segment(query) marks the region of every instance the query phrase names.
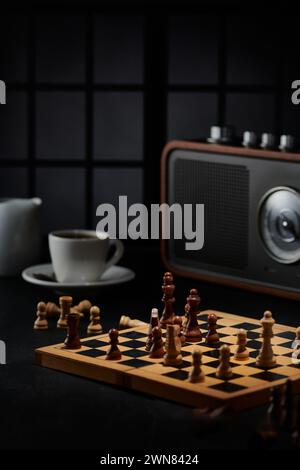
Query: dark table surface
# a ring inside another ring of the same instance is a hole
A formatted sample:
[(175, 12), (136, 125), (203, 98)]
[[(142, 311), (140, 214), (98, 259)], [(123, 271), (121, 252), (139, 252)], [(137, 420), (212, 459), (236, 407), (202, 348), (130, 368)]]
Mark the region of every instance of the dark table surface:
[[(235, 414), (226, 413), (211, 421), (205, 416), (197, 417), (192, 409), (156, 398), (39, 367), (34, 364), (34, 348), (63, 341), (65, 333), (57, 329), (55, 320), (49, 320), (49, 331), (32, 331), (37, 301), (58, 301), (58, 295), (51, 291), (27, 284), (20, 278), (1, 278), (0, 283), (0, 338), (7, 343), (7, 364), (0, 366), (0, 404), (1, 410), (0, 449), (61, 449), (132, 450), (148, 451), (152, 449), (196, 451), (202, 449), (249, 449), (253, 430), (265, 415), (265, 407)], [(101, 322), (105, 331), (118, 324), (120, 316), (124, 314), (147, 321), (152, 307), (161, 307), (161, 284), (164, 269), (160, 262), (159, 251), (155, 246), (137, 246), (128, 248), (121, 264), (134, 269), (136, 273), (135, 281), (89, 294), (88, 298), (101, 307)], [(270, 309), (278, 322), (297, 326), (300, 322), (300, 303), (184, 279), (176, 279), (176, 301), (177, 311), (182, 311), (189, 287), (197, 287), (203, 300), (202, 309), (212, 308), (261, 319), (264, 309)], [(80, 300), (88, 295), (79, 295), (74, 301)]]

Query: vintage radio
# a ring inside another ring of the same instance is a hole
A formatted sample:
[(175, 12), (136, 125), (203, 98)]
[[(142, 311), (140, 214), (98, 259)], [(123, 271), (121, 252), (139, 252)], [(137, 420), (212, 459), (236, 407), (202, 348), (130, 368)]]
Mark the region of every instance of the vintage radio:
[[(166, 267), (176, 274), (296, 299), (300, 299), (300, 154), (290, 151), (270, 150), (266, 144), (264, 149), (214, 143), (203, 143), (180, 141), (174, 141), (167, 144), (163, 152), (161, 164), (161, 202), (185, 204), (204, 204), (204, 247), (197, 251), (186, 251), (185, 240), (171, 239), (161, 241), (162, 256)], [(249, 132), (247, 137), (251, 139)]]

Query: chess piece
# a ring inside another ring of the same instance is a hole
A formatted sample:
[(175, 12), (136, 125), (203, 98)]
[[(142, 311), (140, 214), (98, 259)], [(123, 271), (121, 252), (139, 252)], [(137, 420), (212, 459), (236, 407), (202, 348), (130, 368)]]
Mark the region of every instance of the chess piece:
[(46, 309), (47, 317), (51, 318), (52, 317), (59, 317), (61, 313), (60, 307), (57, 304), (53, 302), (47, 302), (46, 307)]
[(88, 300), (84, 300), (80, 302), (79, 303), (79, 304), (74, 306), (73, 309), (78, 312), (79, 312), (81, 317), (83, 317), (90, 314), (90, 310), (92, 306), (91, 302)]
[(79, 313), (69, 313), (67, 316), (67, 325), (68, 331), (66, 339), (64, 343), (64, 348), (73, 350), (74, 349), (80, 349), (81, 345), (79, 336), (78, 332), (80, 320), (80, 316)]
[(173, 305), (175, 301), (174, 295), (175, 286), (173, 282), (173, 275), (169, 272), (165, 272), (163, 279), (163, 284), (162, 288), (163, 294), (162, 300), (164, 303), (164, 308), (160, 322), (161, 322), (161, 327), (165, 329), (168, 324), (172, 324), (174, 316)]
[(79, 312), (79, 310), (77, 308), (73, 307), (70, 308), (70, 313), (76, 313), (78, 314), (80, 318), (84, 318), (84, 314), (81, 312)]
[(57, 323), (57, 327), (60, 328), (67, 328), (68, 326), (67, 321), (67, 317), (70, 312), (71, 306), (73, 301), (72, 297), (68, 296), (61, 296), (59, 299), (60, 307), (61, 313), (60, 311), (60, 316)]
[(118, 340), (118, 330), (116, 329), (111, 329), (109, 332), (110, 343), (109, 341), (110, 346), (106, 354), (106, 355), (105, 359), (110, 360), (120, 360), (122, 356), (118, 346), (119, 341)]
[(188, 310), (188, 320), (183, 331), (186, 341), (191, 342), (200, 342), (202, 339), (202, 334), (198, 324), (197, 315), (199, 312), (199, 307), (201, 300), (196, 289), (191, 289), (188, 298), (187, 296)]
[(230, 349), (228, 345), (222, 345), (220, 349), (220, 358), (219, 356), (220, 363), (217, 369), (216, 373), (216, 377), (221, 379), (223, 380), (227, 380), (231, 378), (232, 374), (232, 370), (230, 364)]
[(47, 313), (46, 312), (46, 304), (43, 302), (39, 302), (37, 305), (37, 313), (36, 311), (37, 318), (34, 323), (34, 329), (37, 330), (47, 330), (48, 328), (48, 322), (46, 318)]
[[(78, 312), (80, 313), (80, 317), (84, 317), (84, 315), (88, 313), (91, 306), (92, 306), (91, 302), (87, 300), (83, 300), (77, 305), (71, 308), (73, 312)], [(59, 317), (61, 314), (61, 309), (56, 303), (52, 302), (47, 302), (46, 307), (47, 318), (55, 317)]]
[(261, 320), (262, 327), (263, 329), (261, 335), (263, 339), (261, 348), (258, 355), (256, 362), (257, 366), (258, 366), (264, 369), (268, 369), (274, 367), (276, 364), (276, 359), (274, 355), (271, 343), (271, 339), (274, 335), (273, 334), (273, 326), (275, 321), (272, 317), (272, 313), (269, 311), (265, 311), (262, 319)]
[(148, 337), (146, 343), (145, 349), (146, 351), (150, 351), (153, 343), (152, 340), (152, 331), (154, 327), (159, 327), (160, 329), (160, 323), (159, 319), (158, 310), (157, 308), (152, 308), (148, 331)]
[(119, 322), (119, 327), (120, 329), (135, 328), (133, 327), (147, 326), (147, 323), (144, 322), (138, 319), (133, 319), (128, 316), (122, 315)]
[(196, 383), (203, 382), (205, 378), (204, 372), (203, 372), (201, 368), (202, 362), (202, 352), (199, 350), (194, 350), (192, 354), (192, 363), (193, 367), (189, 374), (188, 379), (188, 381), (192, 383)]
[(246, 346), (247, 342), (247, 334), (246, 330), (242, 329), (240, 329), (237, 334), (237, 346), (234, 354), (234, 358), (238, 360), (245, 360), (249, 358), (249, 352)]
[(179, 326), (179, 338), (181, 342), (181, 344), (184, 344), (186, 340), (185, 335), (183, 333), (182, 329), (183, 317), (179, 316), (175, 316), (174, 319), (174, 324)]
[(299, 365), (300, 363), (300, 328), (299, 326), (296, 330), (296, 334), (295, 339), (292, 344), (292, 350), (293, 348), (292, 357), (292, 364), (297, 365)]
[(155, 326), (152, 330), (152, 344), (149, 356), (151, 358), (161, 358), (164, 356), (165, 352), (163, 345), (162, 334), (162, 330), (157, 326)]
[(164, 356), (164, 365), (169, 366), (179, 366), (182, 362), (181, 347), (181, 343), (178, 336), (178, 332), (179, 328), (178, 325), (172, 325), (168, 324), (167, 327), (167, 333), (165, 346), (166, 352)]
[(184, 309), (184, 318), (183, 316), (182, 326), (183, 330), (184, 330), (186, 326), (188, 321), (189, 311), (189, 305), (190, 304), (186, 303)]
[(100, 308), (96, 306), (92, 306), (90, 309), (90, 322), (87, 329), (87, 333), (90, 334), (97, 334), (102, 332), (102, 327), (100, 323)]
[(206, 336), (206, 342), (212, 344), (210, 343), (215, 343), (219, 342), (219, 335), (217, 332), (217, 317), (214, 313), (210, 313), (208, 316), (208, 332)]

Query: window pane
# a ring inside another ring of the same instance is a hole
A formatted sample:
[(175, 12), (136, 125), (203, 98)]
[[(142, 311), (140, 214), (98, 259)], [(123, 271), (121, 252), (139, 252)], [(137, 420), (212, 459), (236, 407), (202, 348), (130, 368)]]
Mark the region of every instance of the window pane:
[(27, 94), (24, 92), (13, 92), (8, 89), (6, 99), (6, 105), (0, 105), (0, 125), (1, 129), (0, 150), (0, 159), (25, 159), (27, 156), (28, 135), (27, 134), (28, 119), (27, 114)]
[(300, 61), (298, 56), (299, 30), (299, 14), (294, 16), (285, 16), (284, 20), (286, 25), (288, 25), (288, 28), (285, 28), (284, 32), (281, 36), (283, 52), (284, 70), (284, 85), (286, 90), (290, 89), (291, 83), (295, 80), (300, 79)]
[(27, 170), (24, 168), (13, 168), (5, 167), (0, 169), (0, 197), (27, 197), (28, 193), (28, 183)]
[(280, 26), (277, 29), (272, 17), (272, 20), (257, 16), (250, 16), (248, 17), (234, 17), (228, 20), (227, 28), (228, 40), (228, 71), (227, 78), (229, 84), (256, 84), (271, 85), (276, 82), (278, 70), (279, 46), (278, 39), (282, 36), (279, 32)]
[(40, 159), (83, 159), (85, 154), (85, 106), (84, 93), (78, 92), (39, 92), (37, 95), (37, 120), (36, 124), (37, 132), (37, 141), (36, 145), (37, 157)]
[(52, 14), (40, 15), (37, 19), (37, 80), (41, 82), (83, 82), (85, 77), (85, 16), (69, 15)]
[(212, 93), (170, 93), (168, 101), (168, 138), (171, 139), (177, 138), (192, 139), (197, 139), (209, 136), (210, 126), (215, 124), (217, 120), (217, 95)]
[(254, 93), (248, 94), (237, 93), (235, 94), (228, 94), (226, 105), (227, 110), (226, 115), (226, 121), (227, 123), (236, 127), (237, 133), (241, 135), (246, 130), (252, 130), (260, 134), (264, 132), (274, 132), (274, 121), (275, 105), (273, 95), (255, 94)]
[(138, 160), (142, 159), (143, 149), (143, 98), (142, 93), (120, 92), (99, 92), (94, 95), (94, 157), (97, 159), (108, 159), (117, 160), (121, 159), (134, 160)]
[(23, 82), (27, 81), (28, 35), (28, 20), (25, 14), (23, 15), (15, 15), (1, 14), (0, 43), (0, 61), (1, 79), (5, 81)]
[(143, 18), (136, 16), (132, 17), (126, 16), (97, 16), (95, 20), (95, 82), (100, 83), (110, 83), (114, 84), (123, 83), (128, 83), (137, 84), (143, 82)]
[(189, 84), (216, 83), (218, 78), (218, 18), (211, 16), (195, 16), (193, 17), (187, 16), (181, 17), (172, 17), (170, 20), (170, 49), (169, 72), (169, 80), (171, 84)]
[(57, 229), (85, 228), (85, 173), (83, 169), (61, 168), (62, 169), (46, 168), (39, 168), (36, 173), (37, 185), (37, 196), (41, 197), (43, 201), (42, 212), (42, 225), (44, 234)]

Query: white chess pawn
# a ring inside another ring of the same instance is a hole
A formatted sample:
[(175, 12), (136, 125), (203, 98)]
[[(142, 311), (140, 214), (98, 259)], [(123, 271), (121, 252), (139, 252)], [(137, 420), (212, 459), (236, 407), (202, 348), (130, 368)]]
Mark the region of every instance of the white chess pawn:
[(137, 327), (142, 326), (147, 326), (148, 324), (140, 320), (135, 318), (133, 320), (131, 317), (124, 315), (122, 315), (119, 322), (119, 329), (124, 329)]
[(299, 365), (300, 363), (300, 328), (299, 326), (296, 330), (296, 336), (294, 341), (292, 344), (293, 353), (292, 354), (292, 363), (295, 365)]
[(90, 322), (87, 329), (87, 333), (90, 334), (94, 334), (101, 333), (102, 331), (102, 327), (100, 323), (100, 308), (96, 306), (92, 306), (90, 309)]
[(37, 313), (36, 311), (37, 318), (34, 323), (34, 329), (37, 330), (47, 330), (48, 328), (48, 322), (46, 317), (47, 315), (46, 308), (46, 304), (43, 302), (39, 302), (37, 305)]
[(242, 329), (240, 329), (237, 334), (237, 346), (234, 354), (234, 358), (238, 360), (245, 360), (249, 358), (249, 352), (246, 346), (247, 342), (247, 334), (246, 330)]
[(205, 380), (205, 376), (203, 371), (202, 370), (201, 365), (202, 367), (202, 352), (199, 350), (194, 350), (192, 354), (193, 363), (193, 367), (189, 374), (188, 379), (189, 382), (194, 383), (199, 383), (204, 381)]
[(232, 376), (232, 369), (230, 365), (230, 350), (229, 346), (225, 344), (221, 346), (220, 351), (220, 358), (219, 356), (220, 363), (217, 369), (216, 373), (216, 377), (221, 379), (223, 380), (227, 380), (231, 378)]

